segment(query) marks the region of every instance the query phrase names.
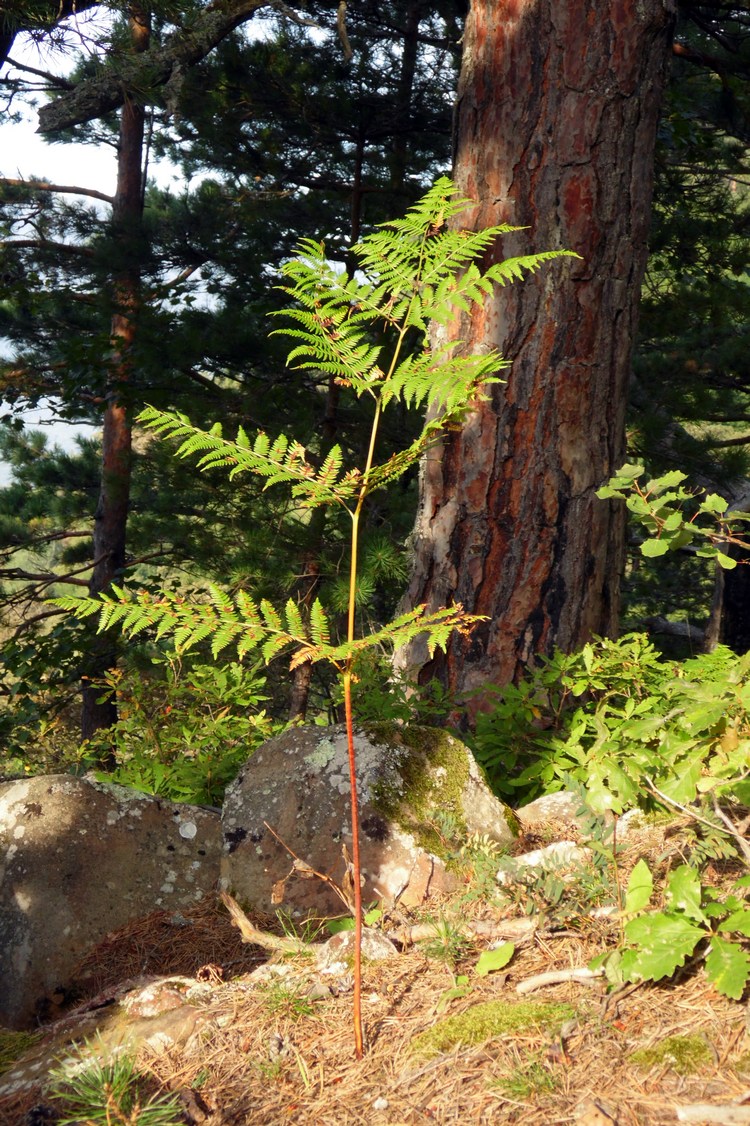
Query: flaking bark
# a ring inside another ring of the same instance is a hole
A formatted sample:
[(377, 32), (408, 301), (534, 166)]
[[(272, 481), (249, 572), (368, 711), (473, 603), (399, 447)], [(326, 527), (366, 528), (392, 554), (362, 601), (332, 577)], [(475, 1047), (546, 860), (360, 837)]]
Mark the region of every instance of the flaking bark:
[(477, 229), (504, 222), (528, 228), (497, 245), (495, 257), (559, 248), (575, 250), (583, 260), (557, 262), (532, 279), (499, 291), (497, 298), (456, 326), (451, 335), (472, 352), (495, 347), (511, 362), (506, 379), (424, 463), (414, 540), (415, 563), (406, 604), (461, 602), (468, 611), (489, 616), (466, 640), (456, 636), (446, 654), (431, 659), (417, 643), (398, 658), (422, 682), (436, 674), (455, 691), (465, 692), (512, 680), (535, 654), (576, 647), (595, 633), (616, 633), (624, 534), (622, 507), (596, 500), (595, 491), (625, 459), (624, 416), (640, 286), (646, 260), (656, 131), (671, 42), (674, 6), (667, 0), (474, 0), (467, 24), (457, 114), (455, 177), (460, 191), (478, 202), (462, 223)]

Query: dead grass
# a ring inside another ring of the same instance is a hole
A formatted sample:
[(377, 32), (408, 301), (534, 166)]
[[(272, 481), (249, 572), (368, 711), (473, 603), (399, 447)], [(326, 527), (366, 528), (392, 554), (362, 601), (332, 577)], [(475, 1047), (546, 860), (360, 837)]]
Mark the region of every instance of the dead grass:
[[(249, 973), (262, 957), (256, 948), (243, 947), (220, 906), (211, 904), (178, 921), (162, 912), (112, 937), (80, 969), (89, 992), (138, 973), (196, 973), (200, 967), (216, 983), (208, 1006), (212, 1031), (192, 1054), (167, 1052), (141, 1061), (165, 1087), (185, 1093), (185, 1122), (193, 1126), (356, 1126), (413, 1126), (440, 1123), (512, 1123), (521, 1126), (548, 1126), (576, 1122), (584, 1126), (660, 1126), (676, 1122), (676, 1108), (685, 1104), (742, 1102), (750, 1087), (745, 1007), (718, 996), (700, 970), (686, 969), (677, 980), (665, 986), (643, 985), (608, 995), (600, 980), (592, 986), (563, 983), (534, 994), (533, 1001), (565, 1002), (575, 1010), (575, 1017), (553, 1035), (532, 1025), (469, 1048), (460, 1046), (434, 1058), (414, 1057), (413, 1038), (445, 1017), (463, 1013), (482, 1001), (518, 1005), (517, 984), (535, 973), (584, 966), (595, 954), (617, 943), (615, 923), (581, 916), (560, 929), (540, 929), (531, 941), (519, 947), (507, 971), (479, 979), (472, 971), (482, 945), (471, 945), (452, 966), (412, 946), (392, 961), (365, 966), (363, 1007), (367, 1046), (363, 1062), (353, 1059), (350, 993), (295, 1007), (294, 998), (303, 994), (311, 972), (309, 958), (290, 959), (291, 971), (283, 984), (288, 1004), (271, 1005), (269, 988), (258, 988)], [(636, 1066), (632, 1053), (675, 1035), (699, 1036), (708, 1045), (708, 1062), (695, 1074), (683, 1074), (668, 1065)], [(481, 902), (454, 903), (437, 904), (440, 914), (489, 918), (498, 911)], [(31, 1099), (0, 1109), (2, 1126), (23, 1126)], [(643, 853), (656, 855), (657, 845), (645, 840), (633, 844), (622, 861), (624, 873)], [(460, 974), (470, 977), (467, 995), (446, 998)]]

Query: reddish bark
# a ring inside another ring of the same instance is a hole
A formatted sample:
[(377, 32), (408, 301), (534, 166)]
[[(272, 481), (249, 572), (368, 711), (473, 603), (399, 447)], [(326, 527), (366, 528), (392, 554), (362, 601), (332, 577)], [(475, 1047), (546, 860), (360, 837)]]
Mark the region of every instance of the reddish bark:
[(623, 545), (622, 510), (595, 498), (595, 491), (625, 458), (624, 413), (640, 285), (646, 260), (655, 138), (672, 32), (673, 3), (661, 0), (474, 0), (466, 28), (457, 117), (456, 182), (461, 191), (478, 202), (462, 222), (476, 229), (504, 222), (528, 228), (500, 241), (493, 257), (564, 247), (578, 252), (583, 260), (554, 263), (532, 279), (502, 290), (484, 309), (456, 326), (455, 334), (472, 352), (495, 346), (511, 363), (504, 383), (425, 461), (415, 536), (416, 561), (406, 601), (437, 606), (455, 602), (490, 619), (431, 661), (420, 644), (411, 647), (401, 661), (424, 681), (435, 674), (461, 693), (513, 679), (535, 654), (578, 646), (594, 633), (616, 632)]
[[(115, 307), (110, 328), (111, 348), (107, 382), (107, 400), (103, 421), (100, 494), (94, 520), (93, 545), (94, 565), (88, 593), (93, 596), (105, 591), (120, 577), (125, 563), (127, 523), (130, 495), (131, 467), (131, 427), (125, 393), (131, 378), (131, 352), (136, 337), (138, 308), (140, 301), (140, 277), (137, 264), (123, 266), (113, 285)], [(143, 214), (143, 193), (142, 174), (145, 114), (142, 107), (128, 99), (121, 112), (118, 150), (118, 174), (112, 214), (114, 234), (119, 241), (123, 263), (133, 258), (132, 241), (138, 234)], [(103, 691), (89, 682), (103, 675), (115, 662), (116, 651), (112, 640), (105, 635), (93, 638), (87, 658), (83, 684), (81, 722), (82, 738), (89, 738), (99, 729), (116, 723), (117, 711), (114, 700), (98, 701)], [(145, 51), (149, 40), (149, 21), (145, 14), (133, 8), (131, 16), (132, 47), (135, 52)]]

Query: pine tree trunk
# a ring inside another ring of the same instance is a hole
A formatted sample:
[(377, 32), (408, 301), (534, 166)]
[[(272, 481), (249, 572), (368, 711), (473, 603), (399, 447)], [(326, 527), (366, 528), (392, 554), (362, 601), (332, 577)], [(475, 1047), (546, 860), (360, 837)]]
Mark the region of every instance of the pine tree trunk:
[(432, 661), (418, 643), (399, 655), (399, 663), (424, 681), (436, 675), (459, 693), (511, 681), (536, 654), (577, 647), (593, 634), (616, 632), (624, 534), (622, 508), (595, 499), (595, 491), (624, 460), (626, 397), (640, 286), (646, 261), (655, 138), (671, 40), (672, 0), (474, 0), (467, 23), (457, 111), (455, 176), (459, 189), (477, 203), (461, 221), (476, 229), (503, 222), (528, 228), (501, 240), (493, 257), (560, 248), (574, 249), (583, 260), (548, 264), (537, 277), (504, 289), (485, 308), (456, 326), (453, 335), (473, 351), (496, 347), (511, 363), (504, 383), (425, 459), (414, 542), (416, 558), (406, 605), (459, 603), (489, 619)]
[[(126, 393), (131, 379), (131, 354), (136, 335), (136, 322), (140, 297), (140, 276), (136, 258), (143, 211), (143, 190), (142, 175), (145, 113), (142, 107), (128, 99), (121, 112), (118, 151), (118, 170), (112, 217), (122, 268), (113, 283), (115, 309), (110, 328), (111, 349), (107, 381), (107, 398), (103, 420), (100, 492), (94, 522), (93, 543), (94, 565), (88, 591), (92, 597), (106, 590), (121, 576), (125, 563), (127, 522), (130, 497), (131, 465), (131, 427)], [(81, 726), (82, 739), (90, 738), (97, 730), (113, 725), (117, 719), (116, 703), (111, 698), (100, 702), (102, 688), (90, 682), (102, 676), (116, 661), (117, 652), (113, 638), (105, 634), (92, 637), (83, 672)], [(132, 50), (139, 52), (147, 49), (149, 38), (149, 17), (133, 8), (131, 12)]]

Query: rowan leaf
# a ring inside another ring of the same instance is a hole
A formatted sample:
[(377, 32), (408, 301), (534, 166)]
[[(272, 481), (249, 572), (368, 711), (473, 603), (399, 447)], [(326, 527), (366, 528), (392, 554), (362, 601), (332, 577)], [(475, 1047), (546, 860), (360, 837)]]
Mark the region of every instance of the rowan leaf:
[(665, 977), (671, 977), (706, 935), (706, 931), (681, 917), (662, 913), (656, 913), (634, 918), (625, 925), (625, 939), (636, 948), (623, 952), (622, 970), (625, 980), (660, 980)]
[(740, 1000), (750, 976), (750, 957), (743, 947), (715, 936), (712, 940), (710, 950), (705, 960), (706, 975), (721, 994), (735, 1000)]

